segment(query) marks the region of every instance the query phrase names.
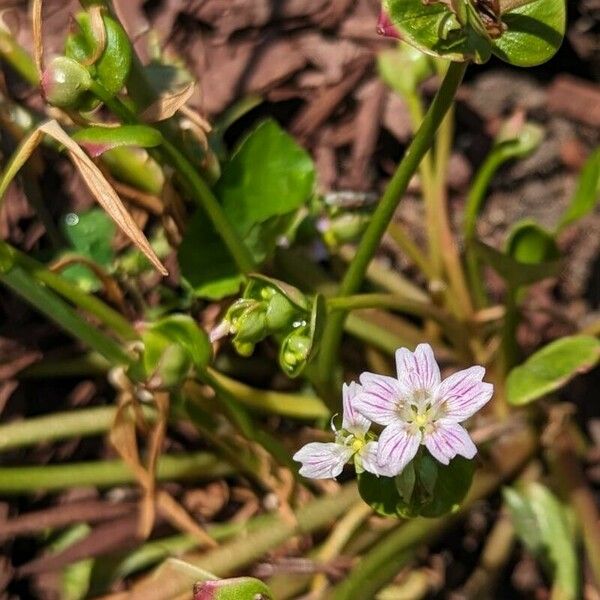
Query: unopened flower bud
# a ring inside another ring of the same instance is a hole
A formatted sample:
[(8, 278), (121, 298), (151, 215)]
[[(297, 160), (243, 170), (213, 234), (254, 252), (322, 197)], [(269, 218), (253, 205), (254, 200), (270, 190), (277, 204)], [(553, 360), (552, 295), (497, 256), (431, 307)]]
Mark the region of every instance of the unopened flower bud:
[(236, 320), (234, 325), (235, 333), (235, 341), (243, 343), (256, 343), (264, 339), (267, 333), (267, 328), (266, 311), (261, 302), (243, 312)]
[(288, 299), (281, 294), (276, 292), (270, 299), (267, 307), (266, 316), (266, 322), (267, 326), (271, 332), (275, 332), (285, 328), (288, 326), (296, 314), (297, 310)]
[(64, 56), (60, 56), (53, 59), (42, 75), (41, 82), (42, 91), (47, 101), (54, 106), (61, 108), (70, 108), (76, 106), (84, 93), (88, 91), (92, 83), (91, 77), (87, 69), (74, 60)]

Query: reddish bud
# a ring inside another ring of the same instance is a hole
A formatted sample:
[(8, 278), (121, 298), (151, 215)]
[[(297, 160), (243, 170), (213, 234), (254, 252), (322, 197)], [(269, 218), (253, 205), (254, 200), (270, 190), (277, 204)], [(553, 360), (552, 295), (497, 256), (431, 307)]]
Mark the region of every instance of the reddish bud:
[(402, 39), (399, 32), (391, 20), (386, 11), (382, 11), (379, 16), (377, 27), (377, 33), (383, 36), (398, 39)]

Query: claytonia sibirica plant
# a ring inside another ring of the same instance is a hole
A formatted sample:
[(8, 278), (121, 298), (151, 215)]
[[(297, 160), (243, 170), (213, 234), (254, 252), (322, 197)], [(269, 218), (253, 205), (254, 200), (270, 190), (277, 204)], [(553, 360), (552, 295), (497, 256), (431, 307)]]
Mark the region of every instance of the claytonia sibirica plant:
[[(419, 344), (414, 353), (403, 347), (396, 351), (397, 378), (365, 372), (360, 377), (361, 386), (354, 382), (343, 387), (344, 416), (341, 431), (336, 431), (335, 443), (308, 443), (293, 458), (303, 464), (300, 473), (306, 477), (320, 479), (338, 477), (346, 463), (353, 459), (358, 473), (365, 471), (380, 476), (394, 477), (401, 474), (423, 445), (438, 462), (445, 466), (458, 455), (471, 460), (477, 452), (475, 445), (461, 424), (484, 406), (492, 398), (493, 386), (482, 381), (485, 371), (484, 367), (476, 366), (457, 372), (443, 381), (431, 347), (427, 344)], [(377, 442), (374, 434), (369, 432), (372, 421), (384, 427)]]

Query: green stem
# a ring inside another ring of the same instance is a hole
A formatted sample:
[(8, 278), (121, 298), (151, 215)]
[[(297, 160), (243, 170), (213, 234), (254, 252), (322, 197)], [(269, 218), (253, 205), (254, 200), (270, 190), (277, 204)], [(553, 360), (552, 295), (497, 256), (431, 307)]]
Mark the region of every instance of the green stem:
[(476, 174), (466, 201), (463, 228), (466, 246), (466, 255), (467, 273), (470, 287), (476, 307), (480, 308), (487, 304), (487, 296), (481, 274), (481, 265), (473, 247), (473, 243), (476, 237), (476, 225), (478, 216), (484, 203), (486, 194), (492, 179), (502, 164), (514, 157), (514, 153), (507, 151), (505, 146), (501, 145), (492, 149)]
[(311, 420), (330, 417), (331, 413), (318, 397), (300, 394), (291, 394), (253, 388), (226, 376), (213, 369), (209, 369), (212, 383), (218, 386), (222, 391), (226, 391), (242, 404), (258, 411), (270, 414), (274, 414), (299, 419)]
[[(105, 406), (86, 409), (71, 410), (64, 412), (56, 412), (46, 416), (37, 417), (11, 423), (0, 426), (0, 452), (12, 449), (76, 437), (84, 437), (102, 434), (109, 430), (114, 420), (117, 408), (113, 406)], [(141, 407), (147, 419), (153, 420), (156, 412), (148, 407)]]
[(426, 319), (431, 319), (441, 324), (445, 323), (451, 318), (445, 311), (430, 303), (407, 300), (392, 294), (361, 294), (351, 296), (328, 298), (326, 302), (329, 309), (333, 312), (338, 311), (349, 312), (354, 310), (374, 308), (387, 309), (403, 312)]
[(10, 250), (17, 264), (21, 266), (35, 279), (48, 287), (83, 310), (96, 317), (114, 333), (127, 341), (139, 340), (139, 335), (127, 319), (96, 297), (83, 291), (78, 287), (63, 277), (49, 270), (42, 264), (23, 253), (11, 247)]
[[(393, 216), (395, 211), (407, 188), (410, 180), (426, 153), (431, 149), (435, 134), (443, 119), (452, 104), (467, 67), (467, 63), (451, 63), (442, 84), (419, 129), (387, 187), (369, 224), (362, 238), (353, 261), (346, 272), (340, 287), (340, 295), (345, 296), (354, 294), (359, 290), (368, 267)], [(335, 367), (346, 314), (340, 312), (334, 314), (329, 318), (323, 337), (319, 356), (318, 371), (318, 379), (331, 407), (338, 407), (338, 396), (332, 389), (336, 373)]]
[[(135, 477), (127, 465), (120, 460), (111, 461), (71, 463), (67, 464), (0, 468), (0, 493), (9, 494), (38, 493), (43, 490), (50, 491), (76, 487), (92, 486), (102, 488), (135, 483)], [(201, 453), (174, 455), (163, 455), (159, 460), (157, 470), (157, 479), (162, 481), (209, 479), (231, 475), (232, 468), (209, 453)]]
[[(427, 240), (429, 247), (429, 258), (434, 278), (439, 278), (441, 274), (441, 255), (438, 224), (436, 210), (436, 198), (435, 174), (432, 151), (428, 151), (424, 156), (419, 167), (425, 210), (425, 226), (427, 233)], [(423, 101), (418, 91), (403, 95), (409, 112), (413, 131), (417, 132), (424, 119)]]
[(20, 266), (16, 265), (5, 272), (0, 272), (0, 281), (73, 336), (78, 339), (103, 356), (113, 365), (133, 365), (133, 359), (118, 343), (91, 325), (80, 316), (67, 304)]
[(409, 258), (428, 280), (437, 279), (434, 268), (425, 254), (410, 237), (402, 225), (393, 222), (389, 224), (388, 233), (402, 252)]
[(19, 45), (11, 34), (0, 26), (0, 57), (8, 64), (26, 81), (33, 86), (38, 86), (39, 80), (36, 65), (27, 51)]
[[(163, 159), (173, 167), (181, 177), (188, 192), (210, 219), (216, 231), (220, 235), (241, 272), (246, 273), (252, 272), (255, 268), (255, 262), (247, 246), (223, 211), (217, 199), (198, 173), (183, 154), (169, 141), (163, 137), (163, 142), (157, 149)], [(140, 124), (139, 118), (130, 109), (117, 98), (110, 96), (99, 82), (94, 82), (90, 90), (117, 116), (125, 123)]]

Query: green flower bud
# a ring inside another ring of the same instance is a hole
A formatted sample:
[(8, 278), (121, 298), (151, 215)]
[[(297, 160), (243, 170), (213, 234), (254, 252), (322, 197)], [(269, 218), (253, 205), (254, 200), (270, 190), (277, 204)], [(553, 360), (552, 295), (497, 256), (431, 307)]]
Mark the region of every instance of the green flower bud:
[(235, 335), (235, 341), (243, 343), (250, 343), (255, 344), (265, 338), (267, 334), (267, 326), (266, 313), (264, 305), (257, 303), (257, 304), (243, 312), (232, 324)]
[(171, 389), (181, 384), (185, 379), (189, 373), (192, 363), (189, 352), (179, 344), (170, 344), (164, 351), (153, 374), (148, 381), (148, 387), (152, 389)]
[(365, 230), (370, 220), (370, 215), (363, 213), (346, 213), (332, 219), (329, 228), (325, 234), (325, 239), (329, 245), (336, 246), (342, 243), (347, 243), (356, 240)]
[(266, 323), (268, 328), (271, 333), (287, 328), (294, 318), (298, 311), (289, 300), (279, 293), (274, 293), (271, 297), (267, 306), (266, 319)]
[(279, 357), (280, 366), (288, 376), (293, 377), (299, 375), (306, 365), (312, 346), (312, 341), (308, 334), (307, 327), (302, 327), (291, 332), (284, 340), (281, 346)]
[(255, 344), (251, 343), (244, 342), (240, 342), (235, 339), (232, 342), (234, 347), (236, 351), (240, 356), (247, 357), (251, 356), (254, 352)]
[(48, 103), (59, 108), (73, 108), (77, 106), (86, 92), (88, 91), (92, 83), (91, 76), (87, 69), (73, 59), (64, 56), (54, 58), (42, 75), (41, 82), (42, 92)]

